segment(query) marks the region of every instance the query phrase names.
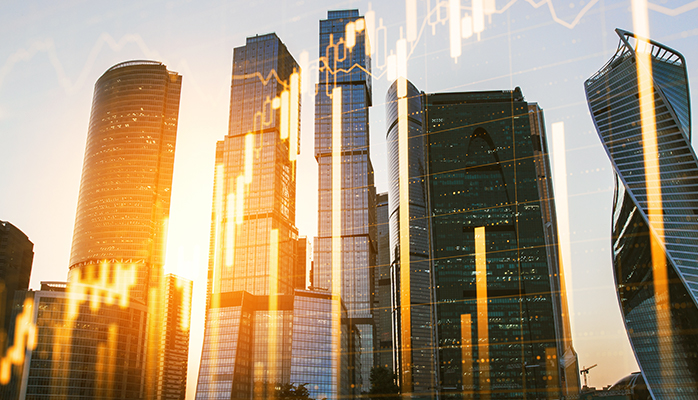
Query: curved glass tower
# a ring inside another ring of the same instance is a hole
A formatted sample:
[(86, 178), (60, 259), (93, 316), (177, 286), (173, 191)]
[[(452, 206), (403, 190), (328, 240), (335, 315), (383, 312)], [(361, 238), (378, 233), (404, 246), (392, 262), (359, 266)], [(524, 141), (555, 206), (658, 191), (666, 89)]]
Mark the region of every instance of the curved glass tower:
[[(605, 66), (585, 82), (587, 100), (597, 131), (616, 173), (616, 184), (613, 214), (613, 262), (618, 295), (628, 335), (645, 380), (655, 399), (692, 399), (698, 397), (698, 160), (690, 142), (690, 106), (686, 65), (683, 56), (674, 50), (655, 42), (637, 37), (632, 33), (617, 29), (620, 41), (617, 51)], [(651, 91), (639, 90), (642, 77), (651, 77)], [(656, 151), (648, 151), (642, 146), (650, 146), (656, 133)], [(653, 111), (656, 124), (649, 124)]]
[(136, 265), (137, 281), (133, 295), (142, 302), (147, 299), (148, 279), (160, 279), (164, 258), (166, 227), (169, 211), (177, 125), (182, 77), (175, 72), (170, 72), (161, 62), (136, 60), (120, 63), (107, 70), (96, 82), (86, 146), (70, 259), (70, 274), (90, 270), (96, 265), (106, 262), (114, 266), (122, 263)]

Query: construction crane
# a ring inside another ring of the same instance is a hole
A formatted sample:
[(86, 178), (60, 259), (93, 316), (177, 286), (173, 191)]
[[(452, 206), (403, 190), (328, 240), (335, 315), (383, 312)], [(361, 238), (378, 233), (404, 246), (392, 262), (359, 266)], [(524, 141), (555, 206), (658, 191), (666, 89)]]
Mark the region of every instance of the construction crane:
[(589, 370), (597, 366), (599, 364), (595, 364), (591, 366), (587, 368), (588, 367), (585, 367), (579, 372), (583, 375), (584, 379), (584, 386), (587, 387), (588, 387), (587, 380), (587, 375), (589, 374)]

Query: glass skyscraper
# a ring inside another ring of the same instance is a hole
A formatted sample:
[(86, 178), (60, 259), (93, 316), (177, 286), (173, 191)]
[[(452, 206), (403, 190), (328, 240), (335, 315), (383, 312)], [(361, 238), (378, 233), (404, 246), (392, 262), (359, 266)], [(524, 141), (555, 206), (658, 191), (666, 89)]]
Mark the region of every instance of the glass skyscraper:
[[(350, 381), (341, 378), (357, 361), (351, 359), (355, 334), (340, 300), (326, 291), (306, 291), (306, 240), (299, 237), (295, 226), (296, 160), (300, 128), (300, 68), (284, 45), (274, 33), (247, 38), (246, 45), (234, 49), (229, 133), (217, 146), (208, 279), (207, 314), (196, 399), (237, 399), (272, 398), (281, 384), (305, 384), (312, 396), (319, 398), (338, 398), (351, 392)], [(336, 332), (343, 347), (350, 350), (336, 359), (332, 340)], [(342, 324), (336, 331), (332, 324), (335, 318)]]
[(186, 393), (191, 315), (191, 309), (193, 281), (168, 273), (164, 278), (162, 324), (166, 328), (161, 331), (160, 349), (158, 351), (158, 364), (162, 366), (158, 371), (155, 395), (156, 400), (184, 400)]
[[(155, 398), (158, 376), (163, 370), (157, 360), (159, 344), (163, 329), (160, 323), (162, 315), (163, 273), (181, 89), (182, 76), (156, 61), (134, 60), (115, 64), (96, 81), (88, 132), (73, 237), (68, 278), (69, 284), (68, 291), (83, 291), (83, 287), (94, 287), (85, 291), (87, 296), (128, 286), (127, 301), (138, 301), (148, 306), (148, 315), (144, 397)], [(97, 312), (98, 307), (90, 307), (91, 312)]]
[[(375, 284), (373, 271), (376, 255), (375, 230), (375, 191), (373, 169), (370, 157), (368, 108), (372, 101), (370, 59), (367, 50), (368, 43), (364, 21), (357, 10), (328, 11), (327, 19), (320, 21), (319, 55), (320, 59), (319, 82), (316, 88), (315, 109), (315, 156), (318, 163), (319, 184), (319, 201), (318, 236), (315, 240), (313, 286), (319, 288), (332, 289), (333, 225), (338, 225), (333, 219), (333, 206), (341, 208), (340, 217), (340, 245), (334, 252), (341, 252), (341, 297), (347, 308), (349, 318), (359, 331), (361, 342), (361, 364), (356, 384), (362, 391), (368, 391), (370, 370), (374, 364), (375, 336), (373, 314)], [(341, 169), (341, 204), (333, 204), (333, 130), (341, 129), (341, 155), (336, 167)], [(341, 101), (341, 107), (337, 112), (341, 114), (341, 123), (333, 123), (333, 105)], [(341, 99), (333, 98), (332, 93), (341, 94)]]
[[(27, 348), (23, 367), (15, 371), (14, 395), (30, 398), (83, 398), (128, 399), (157, 398), (158, 376), (168, 379), (168, 371), (160, 362), (160, 340), (170, 332), (161, 323), (164, 286), (163, 268), (182, 77), (157, 61), (134, 60), (113, 65), (99, 78), (95, 85), (81, 180), (67, 283), (43, 286), (41, 291), (26, 293), (26, 299), (33, 299), (35, 313), (29, 317), (38, 327), (37, 349)], [(21, 298), (15, 307), (28, 311)], [(181, 342), (179, 351), (187, 352), (188, 343)]]
[[(698, 161), (691, 143), (691, 116), (686, 61), (680, 53), (656, 42), (636, 37), (633, 33), (615, 29), (621, 40), (616, 52), (606, 65), (584, 83), (588, 103), (598, 134), (613, 165), (616, 177), (612, 240), (614, 272), (619, 300), (629, 338), (642, 373), (654, 399), (695, 399), (698, 395)], [(651, 78), (651, 87), (640, 91), (640, 79), (643, 75)], [(656, 147), (654, 152), (647, 150), (656, 135)], [(651, 105), (641, 113), (641, 101)], [(648, 119), (653, 111), (655, 124)], [(654, 163), (656, 169), (646, 167)]]
[[(389, 189), (392, 271), (395, 305), (395, 330), (397, 369), (403, 393), (412, 393), (414, 398), (433, 398), (438, 393), (441, 398), (516, 399), (557, 398), (579, 392), (577, 357), (572, 347), (565, 299), (562, 295), (555, 214), (542, 110), (534, 103), (525, 102), (521, 90), (422, 94), (410, 83), (405, 81), (404, 93), (398, 94), (398, 81), (389, 88), (386, 103), (390, 184)], [(402, 262), (402, 254), (409, 254), (409, 263)]]
[[(293, 295), (296, 244), (298, 237), (295, 222), (295, 160), (299, 128), (299, 67), (280, 39), (274, 33), (246, 38), (246, 45), (234, 49), (232, 73), (229, 131), (225, 139), (217, 143), (208, 279), (206, 327), (196, 395), (197, 399), (220, 398), (250, 398), (254, 390), (262, 390), (287, 378), (290, 365), (284, 365), (284, 350), (290, 343), (290, 313), (275, 304), (278, 294)], [(268, 296), (266, 306), (258, 306), (251, 296)], [(261, 328), (273, 329), (263, 334)]]
[(131, 294), (134, 298), (144, 302), (148, 299), (148, 290), (160, 284), (164, 262), (166, 231), (169, 214), (172, 178), (182, 76), (169, 70), (161, 62), (136, 60), (120, 63), (108, 69), (96, 82), (87, 139), (71, 252), (69, 275), (79, 273), (87, 275), (94, 266), (106, 262), (114, 268), (119, 264), (135, 265), (137, 280)]

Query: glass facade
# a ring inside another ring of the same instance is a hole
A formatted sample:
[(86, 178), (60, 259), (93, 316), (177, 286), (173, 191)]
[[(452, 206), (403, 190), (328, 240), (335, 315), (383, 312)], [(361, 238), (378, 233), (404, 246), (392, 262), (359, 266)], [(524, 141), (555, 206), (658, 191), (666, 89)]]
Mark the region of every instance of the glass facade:
[[(616, 183), (612, 236), (614, 272), (619, 300), (629, 338), (642, 373), (654, 399), (688, 399), (698, 397), (698, 299), (698, 233), (698, 161), (691, 145), (690, 110), (686, 63), (681, 54), (656, 42), (637, 39), (631, 32), (616, 30), (620, 38), (618, 49), (605, 66), (585, 82), (588, 103), (597, 131), (616, 173)], [(643, 147), (648, 140), (643, 134), (638, 75), (644, 72), (652, 74), (652, 92), (647, 96), (652, 98), (656, 123), (651, 133), (656, 134), (659, 189), (661, 200), (658, 211), (650, 202), (653, 195), (647, 186), (656, 182), (645, 169), (647, 153)], [(661, 247), (661, 254), (655, 253), (655, 242)], [(650, 214), (660, 216), (653, 220)]]
[[(411, 386), (407, 391), (417, 398), (432, 398), (436, 384), (435, 368), (437, 364), (435, 352), (435, 333), (433, 329), (434, 307), (430, 244), (427, 177), (425, 139), (423, 131), (423, 107), (421, 93), (410, 83), (406, 81), (407, 89), (405, 98), (407, 103), (406, 117), (409, 154), (408, 163), (408, 177), (400, 177), (399, 160), (399, 121), (397, 83), (392, 84), (386, 96), (387, 136), (389, 167), (389, 224), (390, 258), (393, 293), (394, 335), (396, 371), (401, 380), (403, 388)], [(410, 231), (409, 238), (409, 272), (401, 270), (400, 255), (400, 179), (408, 178)], [(401, 292), (410, 298), (409, 311), (410, 327), (403, 326), (401, 315)], [(405, 273), (409, 274), (409, 288), (400, 286), (404, 281), (400, 276)], [(409, 355), (402, 351), (409, 348)]]
[[(61, 399), (144, 399), (144, 372), (147, 313), (146, 307), (138, 302), (131, 302), (127, 308), (109, 304), (107, 298), (90, 298), (100, 304), (99, 311), (93, 311), (90, 302), (66, 290), (66, 283), (42, 282), (42, 291), (18, 292), (14, 315), (21, 313), (24, 299), (32, 299), (34, 303), (32, 321), (37, 327), (36, 346), (33, 350), (27, 349), (24, 364), (13, 377), (13, 382), (5, 388), (2, 398), (36, 400)], [(70, 319), (68, 309), (77, 305), (77, 317)]]
[[(526, 103), (520, 90), (458, 93), (421, 94), (408, 81), (406, 95), (398, 99), (396, 83), (389, 90), (387, 99), (392, 261), (394, 287), (396, 355), (399, 375), (403, 388), (410, 387), (417, 397), (430, 398), (438, 392), (441, 398), (558, 398), (579, 391), (576, 355), (572, 348), (565, 300), (560, 294), (560, 270), (550, 171), (541, 109), (534, 103)], [(400, 212), (409, 211), (409, 272), (401, 271), (400, 248)], [(401, 206), (400, 179), (408, 180), (408, 211)], [(404, 159), (399, 152), (401, 123), (406, 124), (407, 153)], [(399, 175), (400, 163), (407, 161), (408, 177)], [(406, 100), (408, 106), (400, 112), (400, 100)], [(401, 303), (404, 298), (410, 298), (409, 307)], [(407, 319), (411, 326), (400, 326)]]
[(390, 242), (389, 219), (388, 193), (378, 193), (376, 197), (376, 217), (377, 225), (376, 232), (377, 254), (377, 263), (374, 272), (374, 277), (376, 292), (374, 300), (374, 314), (377, 346), (376, 350), (377, 364), (388, 369), (393, 369), (392, 311), (391, 298), (390, 259)]
[[(357, 336), (348, 321), (345, 308), (329, 294), (315, 291), (296, 290), (293, 295), (257, 296), (242, 292), (228, 293), (221, 296), (221, 307), (208, 309), (205, 340), (202, 355), (196, 399), (242, 399), (271, 398), (276, 387), (284, 383), (305, 384), (313, 398), (343, 398), (351, 392), (350, 381), (342, 379), (337, 384), (337, 371), (332, 364), (336, 358), (332, 346), (332, 309), (341, 309), (341, 347), (354, 350), (350, 341)], [(348, 351), (342, 353), (340, 360), (340, 371), (346, 372), (358, 361), (349, 358), (359, 353)], [(269, 306), (271, 300), (278, 306), (272, 311)]]
[[(333, 132), (332, 101), (341, 101), (341, 235), (341, 296), (347, 308), (349, 317), (360, 332), (361, 342), (361, 366), (357, 384), (363, 391), (369, 391), (369, 370), (374, 364), (375, 335), (373, 315), (375, 285), (373, 268), (376, 262), (375, 223), (375, 191), (373, 169), (370, 157), (368, 108), (372, 101), (370, 70), (370, 59), (366, 52), (367, 40), (365, 30), (355, 31), (355, 46), (347, 46), (343, 38), (348, 24), (362, 19), (357, 10), (328, 11), (328, 18), (320, 21), (319, 55), (320, 59), (319, 82), (316, 88), (315, 109), (315, 154), (318, 164), (318, 235), (315, 239), (313, 286), (319, 288), (332, 289), (332, 136)], [(334, 88), (341, 88), (341, 99), (332, 99), (331, 94)]]
[[(234, 49), (229, 133), (217, 146), (208, 281), (207, 315), (196, 399), (246, 399), (271, 397), (280, 383), (308, 383), (312, 392), (336, 395), (327, 385), (332, 381), (326, 374), (336, 374), (331, 365), (325, 365), (321, 357), (313, 363), (317, 373), (313, 376), (303, 375), (303, 356), (292, 357), (296, 345), (301, 346), (310, 339), (315, 343), (332, 338), (330, 333), (317, 328), (308, 339), (304, 339), (309, 333), (302, 323), (295, 325), (295, 288), (306, 288), (306, 240), (299, 238), (295, 223), (296, 181), (292, 139), (299, 133), (300, 108), (297, 77), (300, 72), (298, 65), (275, 33), (247, 38), (246, 45)], [(332, 359), (331, 349), (316, 349), (325, 358)], [(329, 322), (331, 314), (328, 308), (322, 317)], [(299, 131), (288, 136), (284, 137), (287, 128)], [(322, 324), (318, 316), (314, 315), (316, 324)]]
[(146, 301), (148, 286), (157, 286), (162, 274), (165, 250), (166, 228), (169, 213), (174, 156), (182, 76), (168, 70), (164, 64), (153, 61), (129, 61), (112, 66), (96, 81), (87, 138), (70, 261), (70, 275), (105, 261), (112, 263), (135, 263), (137, 267), (137, 282), (131, 294), (141, 301)]
[[(340, 301), (325, 293), (297, 290), (294, 297), (293, 314), (293, 326), (290, 365), (291, 365), (290, 382), (299, 384), (308, 383), (307, 387), (311, 398), (319, 399), (328, 398), (346, 398), (351, 391), (350, 382), (345, 379), (337, 379), (337, 371), (333, 366), (333, 362), (336, 357), (333, 353), (332, 344), (332, 322), (333, 302)], [(342, 309), (340, 318), (342, 322), (340, 339), (342, 347), (350, 347), (349, 339), (356, 336), (348, 324), (346, 309), (340, 304), (341, 308), (335, 306), (334, 309)], [(339, 371), (348, 371), (351, 365), (355, 365), (357, 361), (349, 358), (357, 353), (350, 351), (341, 354)]]
[(189, 346), (192, 292), (193, 282), (172, 274), (167, 274), (164, 279), (163, 302), (161, 303), (164, 310), (162, 316), (162, 325), (166, 327), (162, 332), (162, 336), (160, 341), (159, 360), (161, 367), (158, 371), (156, 393), (156, 399), (171, 400), (184, 400), (186, 393), (186, 388)]
[(3, 287), (0, 291), (0, 349), (6, 349), (8, 334), (10, 328), (14, 294), (16, 290), (24, 290), (28, 289), (34, 254), (33, 249), (33, 244), (23, 232), (7, 221), (0, 221), (0, 287)]

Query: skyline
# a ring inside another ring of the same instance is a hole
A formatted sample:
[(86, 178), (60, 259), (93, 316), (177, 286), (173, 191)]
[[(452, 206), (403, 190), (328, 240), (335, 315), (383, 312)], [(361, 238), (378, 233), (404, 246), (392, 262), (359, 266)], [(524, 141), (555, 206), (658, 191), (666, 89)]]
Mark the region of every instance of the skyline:
[[(9, 221), (24, 231), (35, 244), (36, 254), (31, 286), (37, 289), (39, 280), (65, 280), (80, 169), (93, 82), (108, 67), (121, 61), (148, 58), (156, 48), (169, 68), (183, 75), (183, 89), (178, 149), (175, 156), (175, 177), (166, 269), (195, 280), (194, 293), (205, 292), (205, 273), (215, 142), (227, 130), (228, 79), (232, 48), (241, 45), (245, 37), (275, 31), (297, 58), (304, 51), (317, 55), (317, 21), (322, 19), (329, 7), (317, 4), (296, 10), (301, 19), (281, 18), (284, 23), (310, 32), (310, 40), (300, 38), (304, 33), (282, 33), (293, 28), (272, 29), (275, 25), (233, 28), (236, 33), (221, 39), (209, 56), (199, 57), (194, 54), (212, 45), (185, 43), (185, 51), (171, 49), (171, 40), (133, 26), (119, 27), (121, 19), (118, 15), (104, 18), (117, 23), (103, 28), (83, 22), (81, 27), (93, 34), (81, 35), (84, 46), (75, 49), (55, 39), (56, 57), (66, 75), (81, 84), (66, 94), (46, 53), (40, 52), (7, 68), (9, 58), (23, 48), (31, 48), (32, 40), (27, 40), (19, 46), (0, 44), (0, 144), (9, 153), (1, 166), (6, 172), (12, 164), (16, 173), (2, 175), (0, 186), (4, 192), (27, 195), (0, 200), (0, 219)], [(620, 315), (615, 294), (607, 292), (612, 285), (609, 254), (610, 229), (582, 220), (586, 218), (602, 220), (610, 227), (612, 174), (586, 109), (582, 82), (602, 65), (616, 48), (612, 29), (618, 26), (631, 28), (630, 13), (620, 10), (626, 2), (609, 2), (603, 14), (596, 5), (586, 12), (587, 18), (620, 14), (624, 23), (610, 22), (596, 34), (606, 38), (604, 50), (579, 55), (545, 56), (539, 70), (509, 64), (509, 73), (497, 75), (499, 66), (475, 69), (473, 80), (465, 72), (454, 82), (447, 82), (451, 70), (467, 70), (465, 56), (471, 50), (483, 52), (482, 46), (495, 47), (496, 43), (519, 40), (510, 33), (498, 34), (504, 15), (495, 15), (479, 40), (463, 41), (463, 54), (455, 64), (450, 57), (447, 37), (448, 25), (438, 26), (435, 38), (425, 31), (422, 41), (435, 43), (426, 53), (447, 60), (432, 67), (424, 56), (410, 58), (407, 76), (426, 92), (512, 88), (518, 86), (546, 110), (547, 127), (565, 121), (571, 210), (583, 203), (602, 211), (600, 217), (571, 215), (573, 258), (574, 275), (575, 335), (584, 338), (609, 332), (603, 316), (594, 311), (594, 293), (605, 287), (600, 305), (610, 306), (620, 327)], [(312, 153), (312, 95), (303, 97), (301, 154), (299, 161), (299, 187), (309, 188), (298, 195), (299, 213), (298, 224), (301, 235), (314, 236), (316, 199)], [(387, 79), (374, 80), (376, 103), (371, 111), (371, 137), (378, 192), (387, 190), (383, 105)], [(681, 51), (688, 59), (689, 77), (695, 73), (696, 38), (692, 36), (681, 38), (681, 23), (664, 25), (660, 23), (650, 29), (651, 37)], [(513, 4), (510, 9), (519, 10), (550, 29), (560, 30), (560, 40), (533, 36), (547, 42), (582, 40), (576, 35), (565, 35), (567, 28), (551, 21), (548, 12), (523, 4)], [(132, 32), (137, 32), (144, 46), (128, 41), (118, 52), (103, 46), (85, 73), (93, 46), (108, 34), (117, 41), (126, 38), (136, 39)], [(575, 340), (581, 366), (599, 362)], [(193, 310), (192, 326), (203, 326), (200, 297)], [(343, 2), (333, 8), (358, 8), (362, 14), (368, 8), (364, 2)], [(35, 107), (43, 109), (49, 117), (30, 121), (26, 114)], [(200, 344), (192, 331), (191, 353), (198, 366)], [(601, 369), (601, 364), (589, 377), (591, 385), (611, 384), (613, 377), (596, 384), (595, 378)], [(31, 142), (38, 143), (37, 158), (25, 160)], [(404, 23), (404, 18), (392, 16), (391, 35)], [(546, 85), (542, 89), (533, 83), (548, 77), (559, 85)], [(650, 21), (667, 21), (665, 14), (650, 11)], [(210, 78), (201, 64), (217, 59)], [(42, 154), (58, 149), (64, 156), (56, 161)], [(376, 15), (388, 20), (391, 10), (380, 10), (375, 3)], [(582, 18), (574, 29), (584, 29), (594, 23)], [(597, 269), (582, 265), (607, 258)], [(580, 59), (585, 67), (574, 69), (570, 60)], [(40, 170), (50, 171), (51, 180), (37, 176)], [(600, 274), (605, 284), (586, 282)], [(577, 5), (567, 16), (572, 20), (582, 6)], [(526, 57), (509, 51), (511, 61)], [(528, 30), (543, 29), (533, 23), (525, 23)], [(605, 356), (605, 363), (612, 363), (619, 355)], [(558, 92), (570, 87), (571, 99)], [(19, 27), (10, 23), (3, 30), (8, 32)], [(396, 15), (404, 11), (404, 5), (398, 2)], [(555, 64), (572, 69), (563, 74)], [(599, 254), (596, 258), (587, 256), (589, 250)], [(193, 104), (200, 101), (213, 110)], [(588, 325), (600, 319), (599, 328)], [(24, 133), (25, 141), (12, 137)], [(74, 53), (76, 57), (66, 59), (64, 55)], [(188, 263), (196, 268), (179, 268)], [(55, 226), (48, 230), (46, 221)]]

